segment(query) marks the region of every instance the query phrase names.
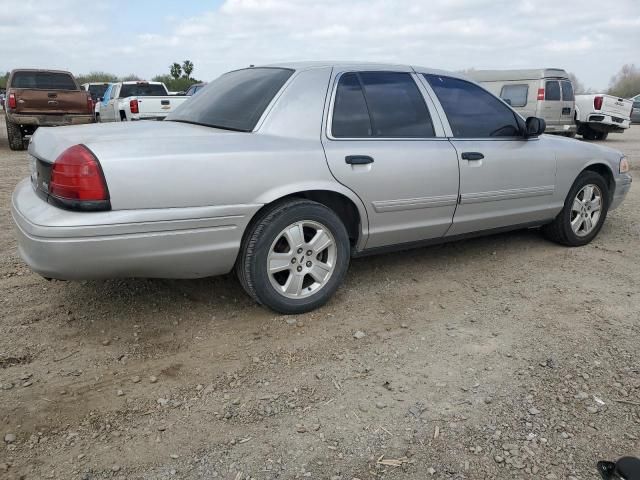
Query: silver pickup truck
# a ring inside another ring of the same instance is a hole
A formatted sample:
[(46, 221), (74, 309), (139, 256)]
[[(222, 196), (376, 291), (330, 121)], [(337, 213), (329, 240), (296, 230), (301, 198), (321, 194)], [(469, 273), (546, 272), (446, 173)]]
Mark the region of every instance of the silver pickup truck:
[(179, 105), (190, 97), (169, 95), (167, 88), (162, 82), (126, 81), (110, 84), (100, 101), (96, 106), (96, 120), (100, 122), (114, 122), (144, 120), (162, 120)]

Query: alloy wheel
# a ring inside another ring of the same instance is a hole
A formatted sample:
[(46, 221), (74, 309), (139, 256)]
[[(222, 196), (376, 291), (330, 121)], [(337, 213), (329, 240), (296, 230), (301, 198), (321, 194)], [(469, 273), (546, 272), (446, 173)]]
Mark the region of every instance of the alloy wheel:
[(267, 271), (271, 284), (278, 293), (288, 298), (297, 299), (308, 297), (323, 288), (328, 282), (336, 267), (337, 250), (335, 238), (329, 229), (317, 221), (302, 220), (289, 225), (278, 234), (270, 247), (267, 259)]
[(590, 234), (597, 226), (601, 216), (602, 210), (602, 194), (600, 188), (596, 185), (592, 184), (588, 184), (579, 190), (572, 204), (570, 220), (572, 231), (579, 237), (583, 237)]

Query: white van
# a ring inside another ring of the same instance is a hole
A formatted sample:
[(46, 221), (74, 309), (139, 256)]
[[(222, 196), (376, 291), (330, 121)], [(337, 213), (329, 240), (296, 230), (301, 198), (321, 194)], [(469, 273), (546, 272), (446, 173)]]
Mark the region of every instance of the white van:
[(576, 135), (575, 112), (575, 100), (573, 87), (566, 71), (562, 69), (545, 68), (547, 69), (500, 70), (477, 70), (466, 72), (467, 76), (477, 82), (512, 106), (519, 113), (525, 118), (532, 116), (543, 118), (546, 122), (546, 133), (556, 133), (572, 137)]

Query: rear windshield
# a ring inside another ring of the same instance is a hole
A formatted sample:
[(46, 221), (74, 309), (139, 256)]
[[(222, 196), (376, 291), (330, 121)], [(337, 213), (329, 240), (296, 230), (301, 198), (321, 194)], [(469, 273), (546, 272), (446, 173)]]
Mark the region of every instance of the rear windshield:
[(196, 97), (181, 104), (173, 113), (169, 114), (166, 120), (185, 122), (226, 129), (242, 131), (252, 131), (265, 110), (271, 101), (293, 73), (293, 70), (280, 68), (250, 68), (226, 73), (202, 89)]
[(58, 72), (44, 72), (20, 71), (14, 73), (11, 80), (11, 88), (34, 89), (57, 90), (79, 90), (73, 78), (70, 74)]
[(108, 84), (99, 84), (97, 85), (89, 85), (88, 90), (88, 91), (93, 99), (96, 100), (101, 97), (103, 97), (106, 90), (108, 86)]
[(163, 85), (161, 84), (135, 83), (137, 84), (123, 84), (120, 93), (120, 98), (123, 98), (133, 96), (167, 96), (168, 93)]

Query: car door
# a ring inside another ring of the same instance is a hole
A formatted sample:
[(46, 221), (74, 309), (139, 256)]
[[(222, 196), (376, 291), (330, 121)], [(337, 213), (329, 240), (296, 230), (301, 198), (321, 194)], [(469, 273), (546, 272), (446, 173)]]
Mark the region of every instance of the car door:
[(365, 205), (369, 223), (369, 235), (365, 248), (413, 242), (443, 236), (451, 224), (458, 194), (458, 164), (455, 150), (446, 138), (441, 124), (434, 114), (434, 105), (431, 99), (423, 95), (425, 91), (412, 71), (334, 71), (329, 107), (322, 140), (330, 170), (336, 179), (356, 193)]
[(560, 122), (563, 126), (568, 125), (572, 125), (574, 122), (575, 100), (573, 87), (571, 82), (569, 79), (560, 81), (562, 101), (561, 102)]
[(561, 92), (560, 84), (558, 80), (545, 80), (544, 100), (542, 106), (542, 116), (545, 120), (548, 126), (556, 130), (559, 124), (560, 126), (562, 109)]
[(460, 195), (452, 226), (446, 234), (450, 236), (517, 225), (524, 225), (552, 218), (558, 206), (551, 203), (555, 189), (556, 159), (554, 151), (544, 137), (525, 139), (521, 133), (525, 123), (505, 103), (477, 85), (461, 79), (439, 75), (424, 75), (440, 104), (442, 112), (448, 123), (445, 127), (457, 152), (460, 169)]
[(115, 85), (111, 84), (104, 93), (103, 98), (101, 102), (100, 109), (100, 120), (103, 122), (107, 122), (114, 121), (113, 109), (112, 98), (114, 86)]

